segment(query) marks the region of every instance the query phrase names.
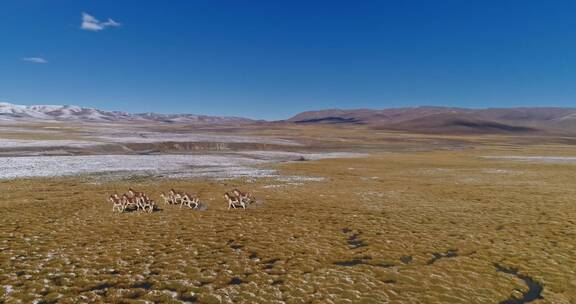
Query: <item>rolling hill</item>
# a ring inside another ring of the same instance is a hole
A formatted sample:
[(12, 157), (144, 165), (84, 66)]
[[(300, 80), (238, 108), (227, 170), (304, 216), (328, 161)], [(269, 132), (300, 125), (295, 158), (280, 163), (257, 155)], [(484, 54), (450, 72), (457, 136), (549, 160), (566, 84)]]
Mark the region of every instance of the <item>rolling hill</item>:
[(303, 112), (285, 121), (297, 124), (344, 124), (363, 125), (367, 127), (376, 129), (431, 133), (520, 133), (545, 132), (576, 133), (576, 109), (572, 108), (507, 108), (473, 109), (441, 107), (412, 107), (403, 108), (376, 110), (365, 109), (349, 110), (327, 110)]

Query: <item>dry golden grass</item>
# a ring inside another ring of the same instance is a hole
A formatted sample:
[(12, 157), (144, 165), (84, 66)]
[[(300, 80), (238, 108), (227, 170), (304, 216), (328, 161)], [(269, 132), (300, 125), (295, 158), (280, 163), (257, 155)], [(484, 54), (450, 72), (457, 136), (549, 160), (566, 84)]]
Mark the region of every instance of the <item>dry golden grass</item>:
[(2, 123), (0, 126), (0, 139), (7, 139), (30, 140), (80, 140), (84, 139), (79, 133), (87, 126), (55, 123), (35, 123), (25, 124), (21, 123), (17, 124), (12, 124)]
[[(364, 158), (291, 163), (278, 167), (285, 174), (324, 177), (323, 181), (307, 182), (264, 179), (255, 181), (151, 180), (147, 179), (107, 182), (92, 178), (39, 179), (0, 182), (0, 298), (7, 303), (30, 303), (35, 300), (51, 303), (176, 303), (182, 302), (218, 303), (495, 303), (521, 297), (528, 287), (521, 277), (532, 279), (543, 288), (540, 298), (530, 303), (576, 303), (576, 215), (574, 165), (538, 164), (482, 159), (483, 155), (518, 155), (520, 150), (504, 147), (463, 151), (444, 151), (420, 153), (382, 154)], [(125, 191), (129, 186), (151, 194), (158, 201), (160, 192), (172, 187), (197, 193), (209, 207), (205, 212), (160, 205), (163, 210), (152, 214), (115, 214), (105, 198), (112, 193)], [(227, 210), (221, 193), (237, 186), (254, 192), (265, 203), (247, 210)], [(537, 155), (558, 155), (558, 147), (542, 146), (522, 153)], [(517, 275), (500, 272), (496, 266), (518, 269)], [(562, 147), (562, 155), (576, 151), (569, 147)]]

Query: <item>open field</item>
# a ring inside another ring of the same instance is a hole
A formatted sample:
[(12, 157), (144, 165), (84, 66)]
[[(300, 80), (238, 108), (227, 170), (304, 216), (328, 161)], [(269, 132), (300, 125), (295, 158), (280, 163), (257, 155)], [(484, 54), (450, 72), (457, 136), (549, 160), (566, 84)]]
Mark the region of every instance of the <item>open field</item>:
[[(576, 182), (574, 178), (575, 163), (564, 158), (576, 156), (576, 148), (554, 141), (529, 146), (517, 144), (528, 139), (493, 137), (444, 137), (382, 133), (372, 142), (361, 137), (361, 130), (340, 130), (318, 139), (313, 133), (326, 130), (294, 128), (286, 132), (289, 141), (302, 137), (301, 144), (316, 143), (308, 150), (356, 150), (367, 154), (355, 157), (255, 164), (259, 170), (273, 170), (276, 175), (257, 178), (204, 179), (140, 176), (109, 179), (96, 175), (0, 180), (0, 303), (159, 303), (576, 303)], [(175, 188), (197, 193), (209, 209), (198, 211), (160, 204), (161, 211), (145, 214), (135, 212), (122, 214), (113, 213), (106, 197), (115, 192), (125, 192), (128, 186), (147, 192), (159, 203), (159, 192)], [(263, 202), (246, 210), (229, 210), (221, 194), (235, 187), (251, 191)], [(266, 137), (277, 131), (270, 129), (255, 135)], [(250, 157), (283, 153), (279, 152), (252, 153)], [(398, 138), (397, 143), (378, 138)]]
[(576, 1), (521, 1), (214, 1), (0, 0), (0, 304), (576, 304), (576, 17)]

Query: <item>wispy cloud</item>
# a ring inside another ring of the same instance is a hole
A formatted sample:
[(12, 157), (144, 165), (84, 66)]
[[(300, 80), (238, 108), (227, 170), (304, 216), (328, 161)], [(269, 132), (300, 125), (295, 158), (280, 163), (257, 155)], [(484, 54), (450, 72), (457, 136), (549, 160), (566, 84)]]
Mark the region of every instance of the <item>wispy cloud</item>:
[(83, 12), (82, 14), (82, 18), (81, 29), (91, 31), (100, 31), (105, 29), (109, 27), (118, 27), (122, 24), (115, 21), (110, 18), (108, 18), (108, 20), (104, 22), (98, 20), (98, 19), (91, 15), (87, 13)]
[(45, 64), (49, 62), (45, 59), (41, 57), (25, 57), (20, 59), (23, 61), (24, 61), (37, 64)]

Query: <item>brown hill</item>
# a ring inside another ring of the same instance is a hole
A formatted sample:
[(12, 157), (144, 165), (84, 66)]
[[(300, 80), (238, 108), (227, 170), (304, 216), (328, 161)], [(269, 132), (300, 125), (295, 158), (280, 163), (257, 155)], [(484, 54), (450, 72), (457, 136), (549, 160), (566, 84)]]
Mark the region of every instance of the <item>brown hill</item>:
[(540, 131), (568, 133), (576, 133), (576, 109), (570, 108), (507, 108), (473, 109), (441, 107), (412, 107), (404, 108), (373, 110), (368, 109), (346, 110), (337, 109), (303, 112), (286, 121), (299, 124), (346, 124), (365, 125), (371, 128), (432, 133), (524, 133)]
[(433, 133), (456, 134), (460, 133), (464, 134), (471, 133), (526, 133), (538, 131), (537, 129), (529, 127), (510, 125), (486, 119), (480, 119), (471, 114), (455, 113), (442, 113), (438, 114), (433, 114), (418, 118), (391, 124), (385, 124), (374, 128), (381, 129), (407, 131), (411, 131), (421, 133)]

